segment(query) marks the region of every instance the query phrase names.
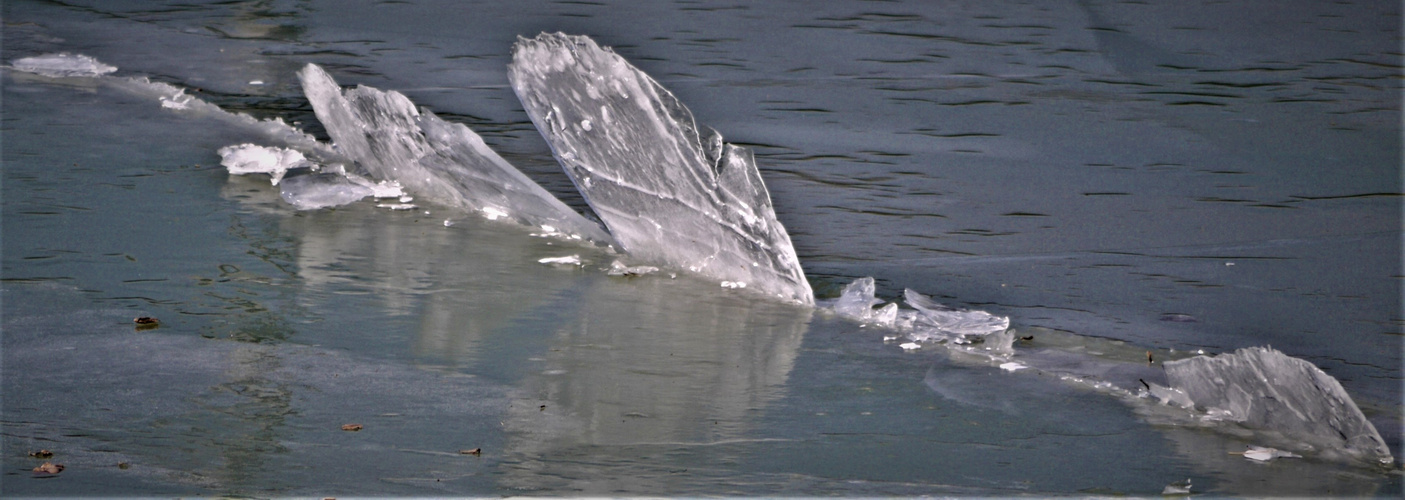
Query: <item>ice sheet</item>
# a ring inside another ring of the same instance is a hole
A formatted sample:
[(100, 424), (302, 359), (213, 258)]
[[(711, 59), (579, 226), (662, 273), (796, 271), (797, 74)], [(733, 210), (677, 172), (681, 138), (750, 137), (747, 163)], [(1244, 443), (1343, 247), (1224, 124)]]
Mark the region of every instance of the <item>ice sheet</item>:
[(1165, 363), (1165, 369), (1172, 386), (1184, 391), (1199, 408), (1221, 410), (1224, 418), (1250, 428), (1273, 430), (1329, 456), (1340, 455), (1387, 464), (1393, 463), (1393, 458), (1382, 438), (1337, 380), (1308, 361), (1291, 357), (1269, 347), (1252, 347), (1212, 357), (1201, 356)]
[(410, 100), (400, 93), (361, 86), (343, 91), (330, 75), (316, 65), (309, 64), (298, 73), (306, 95), (339, 151), (352, 159), (374, 179), (397, 181), (410, 192), (438, 203), (481, 213), (493, 219), (505, 216), (529, 226), (550, 226), (564, 233), (606, 244), (614, 241), (601, 227), (578, 214), (527, 177), (490, 149), (477, 134), (464, 125), (446, 122), (427, 110), (418, 110)]
[(750, 150), (725, 143), (717, 132), (696, 124), (690, 111), (662, 86), (609, 49), (603, 48), (587, 37), (544, 33), (533, 39), (518, 38), (508, 76), (527, 113), (550, 145), (558, 161), (625, 251), (635, 258), (686, 270), (721, 281), (748, 283), (746, 288), (804, 304), (813, 304), (813, 296), (786, 231), (777, 218)]

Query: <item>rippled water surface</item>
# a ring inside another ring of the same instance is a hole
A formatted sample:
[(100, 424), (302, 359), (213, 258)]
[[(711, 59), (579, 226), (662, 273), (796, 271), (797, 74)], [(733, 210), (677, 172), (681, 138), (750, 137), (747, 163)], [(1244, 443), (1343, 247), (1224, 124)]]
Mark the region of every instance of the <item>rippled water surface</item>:
[[(1229, 453), (1250, 444), (1223, 433), (1164, 424), (1147, 406), (1037, 375), (1014, 374), (940, 348), (907, 353), (876, 333), (819, 311), (764, 301), (687, 276), (606, 277), (611, 255), (435, 206), (393, 213), (369, 201), (335, 209), (296, 212), (264, 178), (228, 176), (215, 150), (260, 138), (235, 124), (170, 109), (111, 80), (43, 77), (3, 70), (3, 492), (14, 494), (457, 495), (548, 494), (882, 495), (1155, 494), (1189, 477), (1197, 494), (1400, 495), (1400, 472), (1307, 459), (1255, 464)], [(1032, 343), (1059, 342), (1131, 358), (1146, 350), (1219, 352), (1265, 344), (1314, 363), (1340, 381), (1401, 457), (1401, 22), (1399, 2), (722, 2), (223, 1), (219, 2), (11, 1), (3, 3), (3, 61), (58, 51), (85, 54), (120, 68), (115, 75), (171, 83), (226, 110), (284, 120), (326, 140), (294, 75), (306, 62), (322, 65), (343, 84), (398, 90), (447, 120), (467, 124), (514, 164), (573, 207), (587, 209), (507, 86), (506, 68), (516, 36), (552, 31), (589, 35), (653, 76), (730, 141), (751, 147), (811, 283), (824, 299), (858, 276), (877, 277), (880, 298), (896, 300), (904, 287), (1006, 316)], [(53, 449), (64, 473), (35, 475), (34, 450)], [(579, 253), (584, 267), (545, 267), (538, 259)], [(159, 329), (133, 330), (135, 316), (159, 316)]]

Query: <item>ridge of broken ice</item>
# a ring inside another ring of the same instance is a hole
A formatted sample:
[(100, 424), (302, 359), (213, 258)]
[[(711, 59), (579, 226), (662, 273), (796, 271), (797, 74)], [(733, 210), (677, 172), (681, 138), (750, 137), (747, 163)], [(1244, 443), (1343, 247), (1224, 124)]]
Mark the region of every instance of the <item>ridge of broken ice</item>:
[(92, 57), (79, 54), (71, 54), (66, 53), (47, 54), (17, 59), (11, 62), (11, 67), (18, 70), (54, 78), (69, 77), (95, 77), (115, 72), (118, 68), (103, 63)]
[(1374, 460), (1384, 464), (1394, 463), (1387, 445), (1338, 381), (1308, 361), (1288, 356), (1270, 347), (1250, 347), (1212, 357), (1204, 355), (1166, 363), (1165, 370), (1172, 386), (1182, 390), (1198, 408), (1217, 409), (1223, 418), (1250, 428), (1275, 430), (1324, 453), (1341, 453), (1353, 458)]
[(487, 146), (477, 134), (464, 125), (446, 122), (427, 110), (419, 110), (401, 93), (360, 86), (343, 91), (331, 76), (316, 65), (308, 64), (298, 74), (306, 95), (339, 152), (353, 160), (367, 173), (376, 179), (399, 182), (409, 192), (438, 203), (461, 209), (480, 212), (493, 219), (504, 215), (531, 227), (549, 226), (570, 235), (606, 244), (615, 241), (601, 227), (580, 215), (523, 174)]
[(662, 86), (609, 49), (600, 47), (588, 37), (543, 33), (532, 39), (518, 37), (508, 78), (531, 119), (546, 140), (560, 164), (624, 250), (634, 258), (685, 270), (720, 281), (746, 283), (748, 288), (806, 305), (815, 302), (787, 233), (778, 220), (750, 150), (724, 142), (718, 132), (696, 124), (690, 111)]
[[(1064, 380), (1122, 396), (1125, 401), (1148, 400), (1176, 408), (1170, 421), (1184, 425), (1209, 426), (1235, 434), (1244, 432), (1225, 429), (1223, 425), (1237, 425), (1266, 440), (1327, 459), (1391, 464), (1394, 460), (1387, 445), (1338, 381), (1306, 360), (1291, 357), (1269, 347), (1254, 347), (1212, 357), (1202, 355), (1164, 363), (1158, 370), (1149, 354), (1145, 362), (1093, 354), (1108, 349), (1069, 349), (1049, 348), (1015, 351), (1016, 333), (1009, 329), (1009, 318), (975, 310), (962, 310), (939, 304), (927, 296), (906, 288), (904, 300), (917, 310), (897, 309), (894, 302), (875, 309), (882, 301), (875, 297), (874, 279), (865, 277), (848, 284), (837, 300), (823, 304), (839, 316), (893, 332), (884, 341), (909, 340), (899, 346), (906, 352), (918, 351), (928, 344), (944, 344), (951, 352), (1010, 372), (1027, 371), (1056, 376)], [(1290, 452), (1265, 455), (1251, 450), (1250, 459), (1298, 456)]]

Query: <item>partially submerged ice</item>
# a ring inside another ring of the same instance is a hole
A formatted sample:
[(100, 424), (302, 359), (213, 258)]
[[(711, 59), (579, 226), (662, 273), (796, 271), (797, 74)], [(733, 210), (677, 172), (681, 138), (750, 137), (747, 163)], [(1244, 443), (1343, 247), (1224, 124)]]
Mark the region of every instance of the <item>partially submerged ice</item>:
[(396, 181), (411, 193), (443, 205), (481, 213), (492, 219), (507, 217), (530, 226), (549, 228), (573, 236), (607, 244), (614, 240), (600, 226), (577, 213), (519, 171), (489, 148), (479, 136), (464, 125), (446, 122), (427, 110), (419, 110), (401, 93), (360, 86), (345, 91), (320, 67), (310, 63), (299, 72), (304, 92), (339, 152), (352, 160), (371, 177), (384, 181)]
[[(972, 356), (1008, 372), (1030, 370), (1125, 396), (1127, 400), (1151, 400), (1183, 410), (1173, 423), (1207, 425), (1240, 435), (1226, 426), (1238, 426), (1253, 432), (1255, 436), (1324, 459), (1392, 464), (1394, 460), (1387, 445), (1338, 381), (1308, 361), (1291, 357), (1269, 347), (1254, 347), (1212, 357), (1202, 355), (1164, 363), (1160, 369), (1150, 362), (1133, 361), (1135, 357), (1098, 357), (1087, 351), (1106, 351), (1109, 346), (1070, 349), (1044, 348), (1016, 352), (1009, 317), (945, 306), (911, 289), (904, 290), (905, 301), (916, 310), (898, 309), (893, 302), (878, 308), (873, 278), (861, 278), (848, 285), (830, 307), (838, 315), (892, 332), (884, 340), (908, 340), (899, 346), (906, 351), (917, 351), (926, 344), (943, 343), (955, 353)], [(1244, 453), (1248, 459), (1263, 461), (1281, 457), (1299, 457), (1298, 453), (1254, 446)]]
[(1250, 428), (1273, 430), (1323, 455), (1345, 454), (1346, 458), (1372, 460), (1384, 464), (1394, 463), (1391, 452), (1375, 428), (1366, 418), (1338, 381), (1308, 361), (1291, 357), (1269, 347), (1252, 347), (1212, 357), (1201, 356), (1165, 363), (1165, 370), (1171, 385), (1183, 391), (1196, 406), (1229, 420)]
[(115, 72), (118, 68), (103, 63), (92, 57), (80, 54), (58, 53), (21, 58), (12, 61), (11, 67), (18, 70), (50, 77), (95, 77)]
[(618, 55), (586, 37), (544, 33), (533, 39), (518, 38), (508, 76), (526, 111), (577, 188), (622, 248), (636, 259), (678, 268), (723, 281), (746, 284), (746, 288), (804, 304), (814, 304), (813, 293), (805, 278), (787, 232), (777, 218), (750, 150), (723, 142), (718, 132), (696, 124), (690, 111), (667, 90)]

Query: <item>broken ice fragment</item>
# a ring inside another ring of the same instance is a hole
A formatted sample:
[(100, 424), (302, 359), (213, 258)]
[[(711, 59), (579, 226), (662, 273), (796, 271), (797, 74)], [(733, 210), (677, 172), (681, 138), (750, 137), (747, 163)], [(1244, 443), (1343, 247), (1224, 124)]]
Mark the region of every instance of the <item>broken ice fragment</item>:
[(723, 288), (735, 289), (739, 289), (746, 288), (747, 284), (743, 282), (721, 281), (720, 286)]
[(1192, 486), (1190, 478), (1185, 480), (1169, 484), (1163, 490), (1162, 495), (1190, 495)]
[(1020, 363), (1016, 362), (1007, 362), (1000, 365), (998, 367), (1005, 371), (1012, 372), (1028, 368), (1028, 367)]
[(532, 39), (518, 38), (508, 78), (527, 112), (578, 189), (621, 246), (632, 258), (695, 272), (721, 281), (746, 282), (749, 289), (805, 304), (813, 304), (813, 297), (785, 228), (779, 222), (750, 150), (721, 142), (721, 135), (695, 123), (691, 112), (667, 90), (609, 49), (602, 48), (588, 37), (544, 33)]
[(607, 274), (611, 276), (638, 276), (657, 272), (659, 268), (652, 266), (628, 266), (618, 261), (613, 261)]
[(876, 310), (872, 307), (883, 302), (875, 297), (875, 284), (873, 278), (869, 277), (857, 279), (845, 287), (840, 296), (833, 305), (833, 309), (837, 314), (865, 324), (877, 324), (881, 326), (892, 326), (897, 314), (896, 305), (892, 304)]
[(1385, 464), (1393, 463), (1391, 452), (1375, 428), (1366, 418), (1338, 381), (1308, 361), (1288, 356), (1270, 347), (1252, 347), (1213, 357), (1199, 356), (1165, 363), (1165, 371), (1171, 386), (1184, 391), (1197, 407), (1224, 410), (1229, 418), (1246, 427), (1265, 430), (1314, 447), (1324, 454), (1376, 461)]
[(416, 196), (467, 211), (481, 211), (491, 219), (508, 218), (530, 226), (551, 225), (569, 234), (608, 244), (614, 240), (602, 228), (574, 211), (527, 177), (490, 149), (478, 135), (464, 125), (446, 122), (427, 110), (419, 110), (401, 93), (360, 86), (345, 91), (320, 67), (309, 63), (298, 74), (316, 115), (340, 150), (375, 179), (397, 181)]
[(300, 210), (312, 210), (349, 204), (372, 195), (374, 190), (366, 186), (356, 183), (344, 176), (333, 173), (315, 173), (305, 175), (290, 177), (282, 182), (280, 195), (284, 200)]
[(223, 147), (217, 151), (222, 158), (221, 165), (225, 166), (231, 175), (244, 175), (256, 173), (270, 174), (272, 185), (278, 185), (289, 169), (312, 165), (301, 152), (286, 148), (260, 146), (247, 143)]
[(1245, 452), (1230, 452), (1233, 454), (1241, 454), (1247, 459), (1262, 462), (1270, 461), (1279, 458), (1301, 458), (1301, 455), (1269, 447), (1251, 446)]
[(551, 257), (539, 259), (539, 263), (550, 265), (574, 265), (578, 266), (582, 264), (579, 255), (568, 255), (570, 256), (556, 257)]
[(917, 343), (912, 342), (904, 343), (898, 346), (907, 351), (911, 351), (920, 349), (921, 345)]
[(117, 68), (100, 62), (94, 58), (84, 55), (64, 53), (58, 53), (23, 58), (12, 61), (11, 67), (18, 70), (50, 77), (95, 77), (115, 72)]
[(913, 327), (920, 328), (930, 328), (945, 333), (962, 336), (980, 336), (1008, 330), (1010, 322), (1008, 317), (993, 315), (984, 311), (952, 308), (936, 302), (930, 298), (910, 289), (905, 289), (904, 294), (905, 301), (921, 313)]
[(387, 203), (380, 203), (382, 204), (377, 204), (377, 208), (384, 208), (395, 211), (402, 211), (411, 210), (417, 208), (417, 206), (413, 204), (397, 203), (393, 204)]

